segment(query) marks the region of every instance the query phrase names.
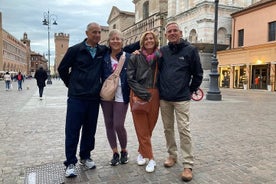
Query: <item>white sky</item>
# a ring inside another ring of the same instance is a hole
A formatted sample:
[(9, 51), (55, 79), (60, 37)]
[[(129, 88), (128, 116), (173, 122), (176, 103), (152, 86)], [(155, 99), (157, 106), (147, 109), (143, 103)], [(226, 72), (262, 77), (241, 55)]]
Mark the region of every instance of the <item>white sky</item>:
[(17, 39), (21, 40), (25, 31), (31, 41), (31, 50), (41, 54), (46, 54), (48, 50), (48, 31), (47, 26), (41, 24), (44, 18), (44, 13), (49, 10), (50, 14), (53, 14), (57, 16), (57, 21), (58, 25), (51, 25), (50, 29), (51, 57), (51, 65), (53, 64), (54, 52), (54, 33), (62, 32), (70, 35), (69, 47), (81, 41), (86, 37), (85, 30), (88, 23), (92, 22), (96, 22), (103, 26), (107, 26), (107, 21), (113, 5), (123, 11), (127, 11), (134, 12), (135, 7), (131, 0), (0, 0), (0, 12), (2, 12), (2, 27)]

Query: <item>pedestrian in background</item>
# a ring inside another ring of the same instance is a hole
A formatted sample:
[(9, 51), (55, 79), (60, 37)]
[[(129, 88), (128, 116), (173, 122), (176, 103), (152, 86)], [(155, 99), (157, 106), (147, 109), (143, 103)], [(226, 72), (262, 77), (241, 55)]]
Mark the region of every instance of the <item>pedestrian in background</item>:
[[(100, 92), (102, 85), (101, 79), (103, 58), (105, 54), (109, 49), (107, 46), (97, 44), (101, 38), (101, 26), (96, 23), (91, 23), (87, 25), (86, 33), (87, 37), (84, 41), (73, 46), (68, 49), (59, 66), (58, 71), (60, 76), (68, 90), (67, 109), (65, 131), (65, 150), (66, 160), (63, 164), (66, 166), (65, 175), (67, 177), (73, 177), (77, 176), (75, 164), (76, 164), (78, 160), (76, 156), (77, 148), (79, 140), (79, 136), (81, 135), (80, 144), (80, 150), (79, 154), (80, 158), (80, 163), (90, 169), (96, 168), (95, 162), (91, 158), (91, 151), (94, 150), (95, 144), (95, 138), (100, 102)], [(130, 50), (124, 50), (127, 52), (132, 52), (139, 48), (135, 44), (129, 47)], [(80, 129), (83, 132), (80, 134)]]
[[(127, 82), (127, 74), (126, 74), (128, 59), (129, 61), (130, 54), (126, 52), (125, 59), (122, 69), (119, 75), (119, 83), (118, 87), (116, 91), (114, 100), (110, 101), (106, 101), (102, 100), (101, 105), (103, 112), (106, 130), (107, 137), (111, 148), (113, 152), (113, 156), (110, 162), (110, 165), (115, 166), (119, 164), (119, 163), (124, 164), (128, 163), (127, 141), (127, 133), (124, 125), (125, 123), (126, 114), (128, 109), (130, 89)], [(120, 58), (123, 54), (123, 35), (119, 30), (115, 29), (110, 31), (108, 39), (108, 44), (111, 50), (107, 52), (104, 57), (103, 68), (103, 82), (114, 72), (119, 63)], [(121, 150), (119, 155), (119, 153), (117, 145), (117, 137), (120, 144)]]
[(167, 149), (169, 156), (164, 163), (164, 167), (172, 167), (176, 162), (178, 157), (177, 152), (177, 148), (174, 129), (174, 119), (176, 119), (177, 126), (180, 138), (180, 146), (183, 160), (180, 162), (183, 163), (184, 169), (181, 176), (183, 181), (188, 181), (192, 180), (192, 170), (194, 163), (194, 157), (192, 149), (192, 143), (190, 129), (190, 101), (192, 92), (196, 91), (202, 82), (203, 76), (203, 71), (197, 49), (188, 42), (182, 39), (182, 32), (178, 24), (174, 22), (170, 22), (166, 26), (165, 34), (168, 41), (168, 45), (161, 47), (162, 58), (159, 63), (160, 79), (159, 87), (160, 97), (160, 107), (166, 141)]
[[(152, 134), (153, 131), (157, 122), (159, 110), (159, 96), (158, 91), (156, 86), (157, 82), (157, 61), (161, 56), (159, 51), (157, 48), (159, 44), (158, 38), (153, 32), (147, 31), (141, 36), (140, 43), (141, 50), (140, 54), (132, 55), (128, 64), (127, 74), (128, 80), (129, 85), (132, 91), (130, 97), (134, 95), (145, 101), (149, 102), (151, 107), (149, 112), (136, 112), (132, 111), (133, 120), (135, 129), (139, 144), (138, 150), (137, 165), (145, 165), (148, 158), (149, 161), (146, 167), (146, 172), (153, 172), (155, 169), (156, 163), (154, 159), (151, 140)], [(153, 88), (157, 89), (151, 94), (148, 89), (152, 89)], [(130, 107), (133, 103), (133, 100), (130, 98)]]
[(48, 76), (46, 70), (45, 71), (41, 65), (38, 70), (36, 70), (34, 77), (36, 79), (38, 88), (39, 88), (39, 94), (40, 100), (44, 99), (42, 98), (45, 85), (46, 87), (45, 81), (47, 80)]
[(22, 83), (24, 80), (24, 76), (20, 73), (22, 72), (18, 72), (18, 74), (14, 76), (14, 79), (16, 79), (18, 84), (18, 91), (22, 90)]
[(5, 85), (6, 91), (10, 90), (11, 78), (11, 76), (9, 72), (7, 71), (4, 76)]

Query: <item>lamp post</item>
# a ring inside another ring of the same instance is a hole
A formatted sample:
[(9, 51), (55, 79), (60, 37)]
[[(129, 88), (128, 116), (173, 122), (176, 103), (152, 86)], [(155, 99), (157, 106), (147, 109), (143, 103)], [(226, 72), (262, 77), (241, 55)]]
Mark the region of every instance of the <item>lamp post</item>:
[(209, 100), (220, 101), (222, 97), (218, 85), (218, 79), (219, 75), (217, 67), (218, 67), (217, 52), (217, 36), (218, 12), (218, 6), (219, 0), (215, 0), (215, 11), (214, 30), (214, 42), (213, 57), (211, 63), (211, 73), (209, 74), (210, 76), (210, 84), (208, 92), (207, 90), (206, 99)]
[[(53, 14), (49, 14), (51, 13), (48, 11), (46, 12), (44, 12), (44, 17), (43, 22), (42, 20), (43, 25), (47, 26), (48, 30), (48, 73), (47, 71), (48, 75), (47, 84), (52, 84), (51, 78), (50, 65), (50, 28), (51, 24), (56, 25), (57, 25), (56, 18), (57, 20), (57, 16)], [(52, 22), (53, 20), (53, 24)]]

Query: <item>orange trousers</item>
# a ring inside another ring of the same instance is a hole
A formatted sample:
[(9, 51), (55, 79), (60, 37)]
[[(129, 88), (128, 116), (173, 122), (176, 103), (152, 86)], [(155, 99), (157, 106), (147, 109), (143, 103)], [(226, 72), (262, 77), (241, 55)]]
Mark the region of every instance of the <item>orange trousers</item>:
[[(151, 141), (152, 133), (157, 122), (158, 117), (159, 113), (159, 107), (160, 103), (159, 98), (159, 93), (157, 89), (154, 89), (150, 103), (151, 108), (149, 113), (143, 112), (132, 112), (132, 113), (134, 124), (135, 129), (139, 144), (138, 151), (144, 158), (153, 159), (153, 154), (152, 145)], [(130, 98), (130, 105), (131, 107), (133, 102), (132, 99), (133, 93), (132, 91)]]

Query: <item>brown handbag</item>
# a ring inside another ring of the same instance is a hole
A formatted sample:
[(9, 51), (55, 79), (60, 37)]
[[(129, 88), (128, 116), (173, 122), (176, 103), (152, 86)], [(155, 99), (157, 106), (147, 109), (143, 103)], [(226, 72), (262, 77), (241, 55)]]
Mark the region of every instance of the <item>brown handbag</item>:
[(118, 65), (116, 69), (104, 82), (100, 92), (101, 100), (106, 101), (110, 101), (114, 100), (115, 94), (116, 91), (118, 86), (119, 82), (120, 73), (124, 63), (125, 59), (125, 53), (124, 51), (119, 60), (119, 61)]
[[(142, 112), (149, 113), (151, 108), (151, 104), (150, 101), (145, 101), (140, 98), (134, 94), (134, 93), (131, 89), (131, 93), (130, 95), (132, 99), (131, 111), (134, 112)], [(150, 88), (148, 90), (153, 96), (154, 92), (155, 94), (157, 90), (156, 88)], [(155, 81), (156, 81), (157, 67), (157, 61), (156, 63), (156, 67), (154, 76), (153, 87), (154, 87)]]

